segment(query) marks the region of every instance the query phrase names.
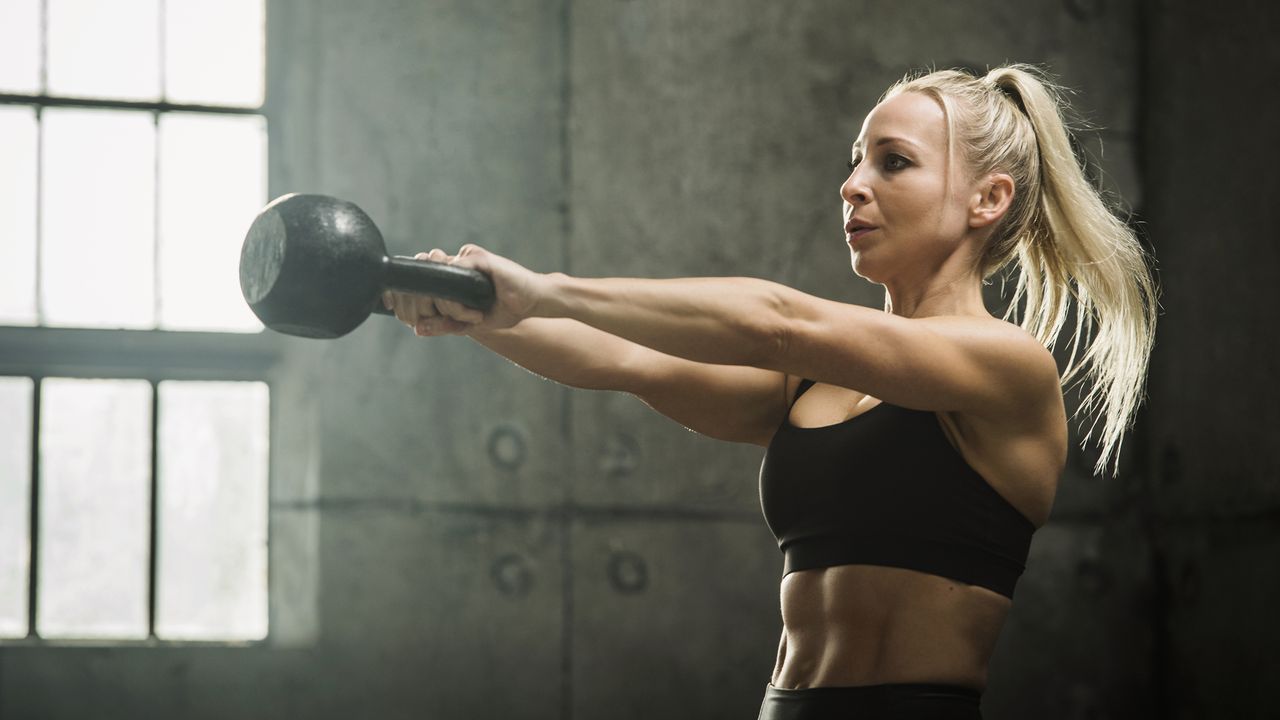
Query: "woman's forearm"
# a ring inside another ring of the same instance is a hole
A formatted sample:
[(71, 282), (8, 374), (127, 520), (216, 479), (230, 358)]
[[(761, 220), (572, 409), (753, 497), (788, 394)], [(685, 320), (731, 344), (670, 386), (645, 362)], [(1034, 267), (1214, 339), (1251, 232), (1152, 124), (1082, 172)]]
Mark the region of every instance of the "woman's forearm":
[(535, 374), (568, 386), (585, 389), (631, 391), (634, 362), (637, 353), (648, 352), (636, 344), (567, 318), (535, 318), (525, 319), (512, 328), (494, 331), (478, 331), (471, 333), (472, 339)]
[(777, 283), (753, 278), (693, 278), (662, 280), (619, 278), (579, 278), (554, 273), (550, 278), (552, 289), (534, 310), (534, 315), (569, 318), (614, 335), (667, 354), (707, 363), (771, 367), (785, 344), (789, 298), (795, 292)]

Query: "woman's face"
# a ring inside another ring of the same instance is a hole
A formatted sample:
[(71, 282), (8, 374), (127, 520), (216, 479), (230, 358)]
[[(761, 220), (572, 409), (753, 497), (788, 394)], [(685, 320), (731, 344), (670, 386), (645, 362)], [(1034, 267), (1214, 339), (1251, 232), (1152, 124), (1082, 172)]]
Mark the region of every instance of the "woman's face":
[[(841, 187), (845, 226), (854, 272), (872, 282), (883, 283), (906, 270), (934, 269), (955, 251), (956, 246), (968, 230), (966, 202), (971, 189), (956, 170), (957, 160), (948, 161), (945, 116), (939, 104), (929, 96), (915, 92), (904, 92), (881, 103), (868, 115), (851, 153), (852, 172)], [(952, 171), (949, 187), (947, 172)]]

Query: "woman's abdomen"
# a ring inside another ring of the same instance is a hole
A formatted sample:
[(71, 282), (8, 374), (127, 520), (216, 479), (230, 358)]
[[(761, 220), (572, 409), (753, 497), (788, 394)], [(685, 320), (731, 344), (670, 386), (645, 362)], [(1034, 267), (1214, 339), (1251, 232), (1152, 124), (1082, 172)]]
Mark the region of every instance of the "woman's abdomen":
[(1010, 604), (1008, 599), (990, 590), (911, 570), (882, 566), (848, 565), (789, 573), (783, 580), (780, 593), (785, 645), (771, 683), (778, 687), (814, 687), (916, 682), (940, 682), (984, 689), (987, 664)]

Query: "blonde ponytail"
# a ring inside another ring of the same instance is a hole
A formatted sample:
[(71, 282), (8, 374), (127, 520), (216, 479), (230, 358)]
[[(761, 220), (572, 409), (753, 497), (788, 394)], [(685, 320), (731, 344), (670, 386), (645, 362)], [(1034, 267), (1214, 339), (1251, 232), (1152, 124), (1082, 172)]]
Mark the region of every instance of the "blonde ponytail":
[(1094, 417), (1083, 437), (1085, 446), (1101, 421), (1100, 455), (1093, 472), (1102, 474), (1110, 463), (1115, 474), (1124, 437), (1142, 400), (1156, 323), (1157, 291), (1144, 249), (1129, 226), (1112, 212), (1097, 189), (1088, 181), (1071, 147), (1060, 90), (1032, 65), (1010, 65), (993, 69), (981, 78), (960, 71), (944, 70), (902, 80), (886, 93), (886, 97), (909, 91), (922, 92), (940, 101), (947, 116), (949, 144), (956, 145), (976, 177), (996, 170), (1009, 173), (1015, 184), (1015, 199), (978, 260), (977, 270), (984, 280), (1017, 261), (1017, 285), (1004, 319), (1011, 319), (1025, 300), (1020, 325), (1052, 350), (1075, 300), (1075, 321), (1068, 364), (1060, 379), (1064, 387), (1077, 377), (1089, 386), (1076, 413)]

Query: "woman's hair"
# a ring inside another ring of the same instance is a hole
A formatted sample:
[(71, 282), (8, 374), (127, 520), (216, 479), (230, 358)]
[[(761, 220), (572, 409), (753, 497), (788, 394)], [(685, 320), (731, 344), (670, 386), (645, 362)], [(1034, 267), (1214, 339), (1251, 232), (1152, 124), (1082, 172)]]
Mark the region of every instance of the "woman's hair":
[[(908, 76), (887, 90), (882, 100), (906, 92), (920, 92), (938, 101), (946, 116), (949, 158), (956, 149), (974, 179), (991, 172), (1006, 172), (1014, 181), (1014, 198), (975, 262), (984, 281), (1016, 260), (1019, 270), (1016, 289), (1004, 317), (1008, 321), (1026, 299), (1020, 325), (1051, 350), (1067, 317), (1073, 297), (1076, 304), (1070, 358), (1059, 382), (1065, 387), (1077, 374), (1091, 382), (1077, 412), (1094, 416), (1082, 442), (1086, 445), (1098, 422), (1102, 420), (1101, 453), (1093, 472), (1102, 473), (1113, 458), (1113, 476), (1118, 469), (1119, 449), (1142, 399), (1156, 320), (1157, 289), (1147, 263), (1147, 254), (1129, 226), (1113, 212), (1087, 178), (1073, 151), (1060, 89), (1034, 66), (1017, 64), (994, 68), (981, 77), (960, 70), (943, 70)], [(1088, 348), (1080, 355), (1082, 341)]]

